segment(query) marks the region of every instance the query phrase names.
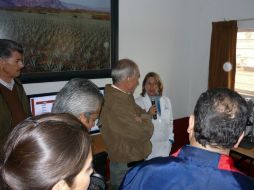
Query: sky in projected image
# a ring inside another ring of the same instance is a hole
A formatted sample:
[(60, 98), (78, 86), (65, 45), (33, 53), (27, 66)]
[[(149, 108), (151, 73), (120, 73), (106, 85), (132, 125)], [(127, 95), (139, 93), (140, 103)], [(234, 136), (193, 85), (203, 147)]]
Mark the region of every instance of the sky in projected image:
[(59, 0), (62, 2), (70, 4), (75, 4), (87, 7), (92, 7), (90, 8), (96, 9), (110, 11), (110, 0)]

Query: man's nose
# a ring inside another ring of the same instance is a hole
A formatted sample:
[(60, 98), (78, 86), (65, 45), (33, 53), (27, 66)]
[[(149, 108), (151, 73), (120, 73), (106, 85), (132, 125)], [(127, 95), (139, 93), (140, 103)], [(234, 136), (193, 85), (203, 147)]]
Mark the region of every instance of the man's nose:
[(18, 63), (21, 69), (22, 68), (24, 67), (24, 65), (23, 61), (19, 61), (19, 63)]

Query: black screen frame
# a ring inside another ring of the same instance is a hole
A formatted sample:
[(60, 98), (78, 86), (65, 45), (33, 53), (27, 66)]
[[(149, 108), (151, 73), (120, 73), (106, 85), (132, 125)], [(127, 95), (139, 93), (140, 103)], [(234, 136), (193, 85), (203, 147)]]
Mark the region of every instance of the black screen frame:
[(119, 36), (119, 4), (118, 0), (110, 0), (111, 6), (111, 35), (110, 33), (111, 39), (110, 60), (110, 64), (111, 64), (110, 68), (106, 69), (90, 70), (78, 71), (74, 71), (52, 72), (45, 72), (25, 73), (21, 73), (20, 77), (19, 77), (22, 83), (25, 84), (33, 83), (48, 82), (61, 81), (65, 81), (75, 77), (84, 78), (94, 79), (101, 78), (110, 78), (111, 76), (111, 71), (113, 67), (114, 67), (118, 60), (118, 56), (119, 52), (118, 53), (119, 44), (118, 46), (119, 40), (118, 38)]

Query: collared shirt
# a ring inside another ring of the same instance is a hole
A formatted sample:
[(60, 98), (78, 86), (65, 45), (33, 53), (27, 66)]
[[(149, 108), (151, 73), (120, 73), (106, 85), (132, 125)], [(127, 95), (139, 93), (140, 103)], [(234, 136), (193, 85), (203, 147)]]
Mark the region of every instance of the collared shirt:
[(8, 83), (4, 81), (1, 79), (0, 78), (0, 83), (11, 91), (12, 91), (15, 83), (13, 79), (12, 79), (10, 83)]

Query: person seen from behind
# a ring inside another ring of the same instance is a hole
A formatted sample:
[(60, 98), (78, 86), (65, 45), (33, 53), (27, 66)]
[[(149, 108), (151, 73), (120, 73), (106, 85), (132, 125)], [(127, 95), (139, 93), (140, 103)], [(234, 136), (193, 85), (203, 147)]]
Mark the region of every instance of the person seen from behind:
[(8, 138), (4, 148), (4, 160), (1, 166), (1, 175), (3, 182), (2, 189), (21, 190), (37, 189), (50, 190), (85, 190), (88, 188), (90, 181), (90, 176), (93, 172), (92, 161), (92, 156), (89, 135), (88, 131), (77, 118), (69, 114), (55, 114), (50, 113), (28, 118), (15, 127)]
[(112, 76), (113, 84), (107, 84), (105, 87), (104, 103), (102, 109), (100, 117), (102, 124), (101, 130), (106, 146), (110, 161), (110, 177), (112, 186), (114, 190), (117, 190), (127, 170), (136, 165), (144, 161), (151, 152), (151, 144), (150, 139), (153, 132), (153, 125), (151, 120), (151, 116), (136, 104), (134, 98), (133, 94), (139, 82), (140, 72), (137, 64), (133, 61), (129, 59), (121, 59), (112, 70)]
[(127, 173), (121, 185), (121, 190), (131, 190), (135, 189), (144, 190), (170, 189), (179, 190), (185, 189), (192, 190), (253, 190), (254, 186), (254, 179), (247, 176), (234, 167), (233, 161), (229, 154), (231, 148), (237, 148), (244, 136), (248, 114), (248, 107), (246, 101), (237, 92), (224, 88), (215, 88), (202, 93), (197, 102), (194, 110), (194, 114), (190, 116), (188, 129), (190, 144), (185, 146), (170, 157), (161, 158), (154, 158), (135, 167)]
[(67, 82), (65, 86), (57, 93), (56, 99), (53, 105), (52, 110), (53, 113), (69, 113), (77, 117), (89, 131), (95, 125), (99, 115), (103, 101), (103, 95), (101, 94), (99, 89), (94, 83), (87, 79), (79, 78), (73, 78)]

